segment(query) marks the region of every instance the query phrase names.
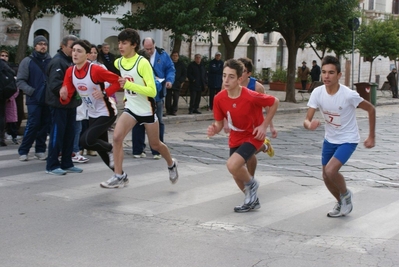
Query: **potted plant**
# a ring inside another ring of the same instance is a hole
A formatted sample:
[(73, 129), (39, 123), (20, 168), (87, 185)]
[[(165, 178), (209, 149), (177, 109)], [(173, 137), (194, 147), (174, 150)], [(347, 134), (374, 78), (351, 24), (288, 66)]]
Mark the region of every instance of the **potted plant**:
[(271, 90), (280, 91), (284, 91), (286, 90), (287, 76), (287, 70), (280, 68), (279, 68), (272, 72), (271, 78), (271, 82), (269, 83), (270, 89)]

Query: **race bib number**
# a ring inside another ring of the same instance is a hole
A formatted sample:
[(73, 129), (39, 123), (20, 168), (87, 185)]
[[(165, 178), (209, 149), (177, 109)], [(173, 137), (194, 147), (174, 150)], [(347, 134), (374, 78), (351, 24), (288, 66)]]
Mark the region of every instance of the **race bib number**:
[(95, 108), (93, 103), (90, 97), (88, 96), (81, 96), (82, 100), (86, 105), (88, 108), (94, 110)]
[(341, 126), (341, 119), (340, 114), (324, 111), (323, 113), (326, 124), (327, 123), (336, 128), (342, 127)]

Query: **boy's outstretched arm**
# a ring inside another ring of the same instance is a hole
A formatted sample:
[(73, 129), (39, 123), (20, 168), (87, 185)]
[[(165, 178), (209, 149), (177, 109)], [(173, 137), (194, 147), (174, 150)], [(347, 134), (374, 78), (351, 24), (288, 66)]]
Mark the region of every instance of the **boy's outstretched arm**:
[(364, 142), (364, 146), (367, 148), (371, 148), (375, 146), (375, 134), (376, 116), (376, 112), (374, 107), (370, 102), (366, 101), (362, 101), (358, 106), (360, 108), (368, 112), (369, 122), (369, 134), (367, 138)]

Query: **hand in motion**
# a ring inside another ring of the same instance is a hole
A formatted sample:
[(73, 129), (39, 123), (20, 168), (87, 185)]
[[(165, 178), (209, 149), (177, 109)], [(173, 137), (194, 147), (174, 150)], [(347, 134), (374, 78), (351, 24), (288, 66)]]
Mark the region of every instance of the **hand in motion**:
[(102, 92), (102, 91), (97, 88), (93, 88), (94, 90), (92, 94), (92, 97), (93, 95), (94, 99), (98, 99), (96, 100), (103, 98), (104, 96)]
[(367, 148), (373, 148), (375, 145), (375, 138), (373, 138), (369, 136), (364, 142), (364, 146)]
[(210, 137), (214, 136), (216, 133), (216, 125), (214, 124), (210, 124), (212, 125), (208, 126), (207, 132), (207, 136)]
[(126, 78), (120, 77), (118, 80), (119, 83), (121, 88), (124, 88), (124, 86), (126, 82)]
[(316, 119), (314, 120), (312, 120), (309, 125), (309, 130), (314, 130), (318, 127), (319, 127), (321, 123), (320, 124), (320, 120)]
[(266, 135), (266, 130), (263, 126), (259, 126), (255, 128), (253, 132), (253, 135), (255, 135), (255, 139), (261, 140), (263, 141), (265, 139)]
[(66, 87), (65, 86), (61, 87), (61, 88), (59, 93), (62, 100), (66, 100), (68, 96), (68, 92)]

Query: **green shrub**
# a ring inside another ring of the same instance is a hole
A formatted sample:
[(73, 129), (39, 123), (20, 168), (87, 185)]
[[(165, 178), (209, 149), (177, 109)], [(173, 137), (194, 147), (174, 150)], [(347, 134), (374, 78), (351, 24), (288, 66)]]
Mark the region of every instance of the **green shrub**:
[(281, 82), (286, 83), (287, 81), (287, 70), (285, 69), (279, 68), (274, 71), (272, 71), (271, 80), (274, 82)]

